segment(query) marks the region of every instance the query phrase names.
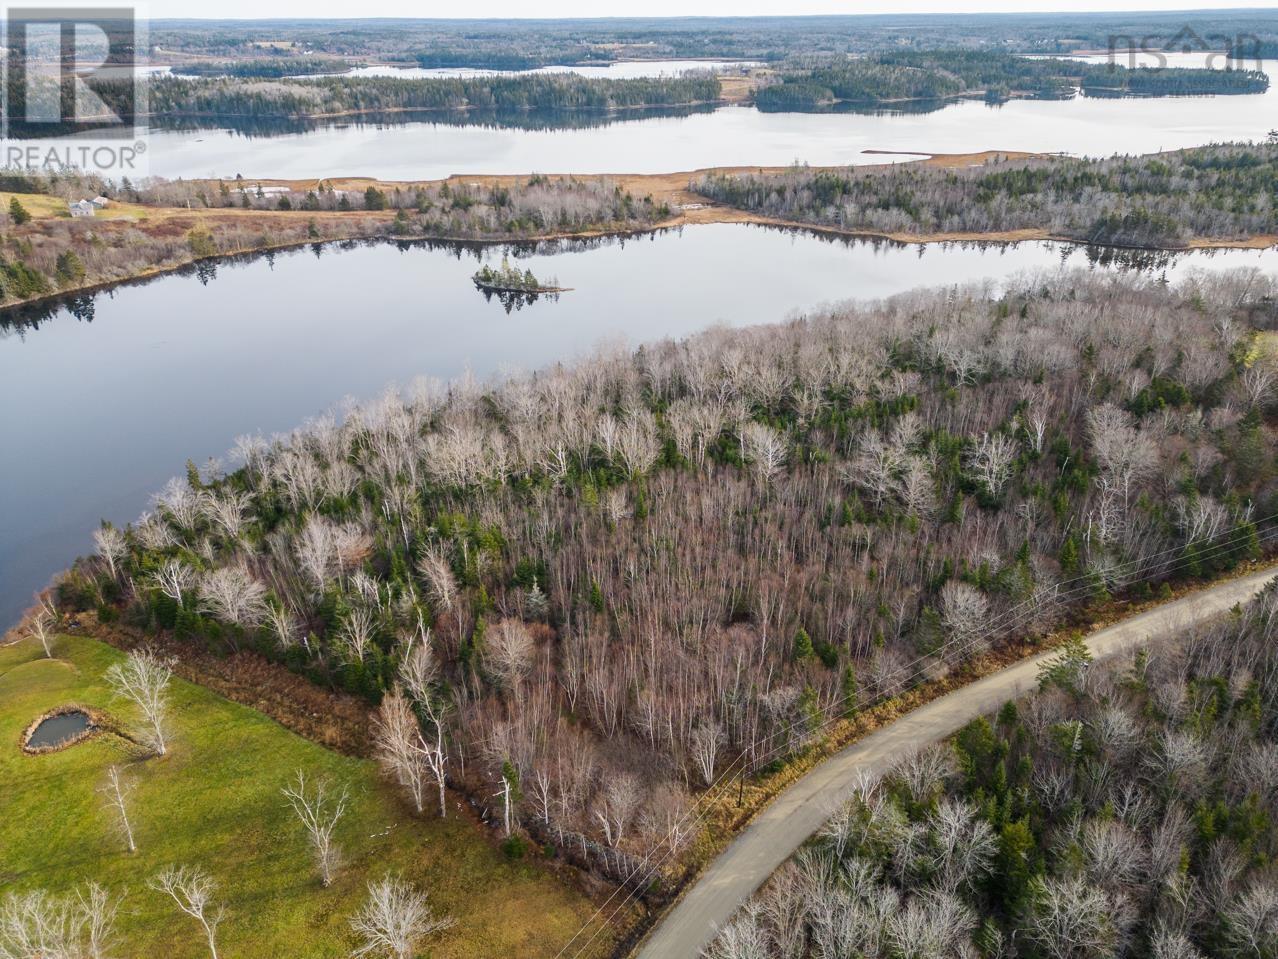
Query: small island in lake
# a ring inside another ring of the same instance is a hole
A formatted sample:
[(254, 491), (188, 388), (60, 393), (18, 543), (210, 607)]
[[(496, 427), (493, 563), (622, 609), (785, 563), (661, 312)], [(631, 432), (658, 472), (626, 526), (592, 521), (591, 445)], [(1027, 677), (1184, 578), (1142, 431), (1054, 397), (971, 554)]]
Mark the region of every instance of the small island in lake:
[(551, 278), (544, 283), (536, 278), (530, 270), (521, 270), (510, 265), (507, 259), (503, 258), (500, 268), (495, 270), (486, 264), (472, 276), (473, 281), (479, 289), (490, 292), (509, 292), (541, 294), (551, 294), (565, 292), (568, 288), (559, 287), (557, 278)]
[(529, 270), (521, 270), (510, 265), (504, 256), (500, 268), (494, 269), (486, 264), (471, 277), (476, 287), (490, 300), (495, 296), (509, 313), (544, 297), (557, 300), (559, 294), (569, 289), (558, 285), (558, 279), (553, 277), (543, 282)]

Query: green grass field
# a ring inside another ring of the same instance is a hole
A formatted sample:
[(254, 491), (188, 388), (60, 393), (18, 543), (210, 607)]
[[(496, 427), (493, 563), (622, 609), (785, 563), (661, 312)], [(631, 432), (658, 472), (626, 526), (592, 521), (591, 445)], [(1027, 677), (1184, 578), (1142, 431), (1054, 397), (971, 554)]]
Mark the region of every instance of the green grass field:
[[(314, 959), (349, 955), (354, 944), (347, 919), (362, 903), (366, 880), (392, 872), (425, 888), (435, 909), (453, 916), (458, 924), (424, 946), (423, 957), (553, 956), (591, 911), (586, 899), (534, 865), (506, 862), (467, 821), (414, 818), (371, 763), (342, 756), (302, 739), (261, 714), (184, 681), (172, 681), (171, 750), (165, 758), (137, 760), (135, 746), (107, 733), (58, 752), (28, 756), (20, 750), (21, 733), (32, 719), (54, 706), (73, 703), (105, 709), (128, 727), (137, 720), (131, 708), (114, 698), (102, 675), (122, 654), (90, 638), (59, 638), (51, 661), (31, 639), (0, 649), (0, 890), (43, 888), (60, 892), (92, 879), (116, 893), (127, 890), (117, 921), (120, 958), (195, 959), (206, 954), (194, 923), (145, 883), (167, 863), (198, 864), (218, 880), (227, 915), (219, 934), (220, 952), (229, 959)], [(304, 835), (279, 790), (299, 769), (349, 785), (353, 802), (337, 834), (346, 859), (332, 887), (323, 890), (313, 870)], [(111, 763), (126, 764), (126, 776), (137, 784), (131, 805), (139, 852), (129, 855), (96, 791)]]

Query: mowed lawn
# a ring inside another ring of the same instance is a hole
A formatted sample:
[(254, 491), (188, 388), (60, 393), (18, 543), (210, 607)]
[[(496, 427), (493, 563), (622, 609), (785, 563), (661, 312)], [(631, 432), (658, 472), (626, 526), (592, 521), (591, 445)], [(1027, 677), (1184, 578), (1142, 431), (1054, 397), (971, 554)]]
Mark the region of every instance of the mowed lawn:
[[(128, 728), (138, 720), (133, 709), (115, 698), (102, 676), (123, 654), (90, 638), (58, 637), (52, 661), (29, 639), (0, 650), (0, 891), (41, 888), (62, 893), (89, 879), (125, 895), (118, 917), (119, 959), (194, 959), (208, 954), (193, 920), (179, 914), (172, 902), (146, 887), (147, 878), (170, 862), (201, 866), (217, 879), (227, 914), (219, 933), (220, 953), (228, 959), (306, 959), (349, 955), (355, 944), (347, 921), (363, 901), (366, 880), (392, 872), (427, 890), (434, 909), (454, 917), (457, 925), (422, 946), (422, 957), (553, 956), (592, 911), (585, 898), (534, 865), (507, 862), (471, 824), (457, 817), (416, 819), (371, 763), (338, 755), (293, 734), (261, 714), (178, 679), (172, 681), (171, 752), (164, 758), (139, 759), (132, 744), (108, 733), (52, 754), (26, 755), (20, 749), (21, 734), (31, 720), (51, 707), (74, 703), (107, 710)], [(332, 888), (322, 889), (315, 875), (304, 834), (279, 790), (300, 770), (350, 786), (352, 802), (337, 836), (346, 858)], [(97, 792), (111, 763), (124, 764), (127, 779), (137, 784), (130, 807), (139, 851), (130, 856)]]
[[(42, 194), (0, 192), (0, 211), (8, 213), (12, 199), (17, 199), (20, 203), (34, 219), (55, 218), (71, 219), (67, 201), (61, 198)], [(135, 219), (144, 218), (155, 213), (155, 209), (136, 204), (113, 201), (109, 206), (96, 212), (94, 219)], [(92, 199), (89, 195), (83, 199)]]

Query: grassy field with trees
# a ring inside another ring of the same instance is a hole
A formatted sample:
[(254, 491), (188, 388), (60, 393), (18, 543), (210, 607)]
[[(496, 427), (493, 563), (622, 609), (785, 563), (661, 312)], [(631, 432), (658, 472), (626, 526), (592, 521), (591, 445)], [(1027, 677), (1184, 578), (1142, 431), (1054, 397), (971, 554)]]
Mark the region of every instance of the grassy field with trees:
[(1153, 959), (1272, 956), (1278, 943), (1273, 865), (1278, 846), (1278, 663), (1273, 648), (1278, 625), (1278, 592), (1272, 587), (1236, 615), (1126, 663), (1088, 668), (1086, 649), (1069, 645), (1041, 674), (1041, 691), (969, 725), (949, 742), (903, 760), (893, 772), (851, 794), (820, 833), (785, 866), (724, 931), (707, 953), (708, 959), (935, 956), (1149, 957)]
[[(452, 917), (455, 926), (420, 941), (420, 954), (436, 957), (552, 956), (590, 911), (586, 899), (533, 863), (509, 861), (454, 804), (446, 819), (417, 817), (370, 761), (345, 757), (301, 738), (257, 712), (175, 677), (167, 689), (166, 750), (159, 757), (146, 745), (148, 725), (138, 708), (114, 693), (106, 673), (125, 659), (121, 651), (86, 637), (51, 633), (49, 657), (34, 637), (0, 649), (0, 788), (7, 813), (0, 822), (0, 888), (16, 897), (42, 890), (62, 899), (97, 882), (114, 906), (110, 954), (132, 958), (156, 954), (188, 959), (210, 955), (200, 925), (149, 883), (170, 865), (198, 868), (215, 882), (206, 915), (226, 912), (216, 931), (216, 944), (224, 956), (347, 957), (360, 941), (349, 922), (365, 904), (368, 884), (390, 876), (414, 885), (438, 917)], [(311, 789), (327, 781), (332, 798), (346, 791), (347, 806), (332, 836), (337, 852), (330, 886), (323, 885), (306, 830), (283, 793), (302, 770)], [(119, 727), (59, 751), (30, 756), (20, 749), (23, 729), (44, 712), (70, 703), (106, 713)], [(132, 853), (107, 789), (111, 767), (117, 768), (136, 850)], [(0, 951), (12, 944), (0, 928)], [(13, 903), (0, 897), (0, 914)]]

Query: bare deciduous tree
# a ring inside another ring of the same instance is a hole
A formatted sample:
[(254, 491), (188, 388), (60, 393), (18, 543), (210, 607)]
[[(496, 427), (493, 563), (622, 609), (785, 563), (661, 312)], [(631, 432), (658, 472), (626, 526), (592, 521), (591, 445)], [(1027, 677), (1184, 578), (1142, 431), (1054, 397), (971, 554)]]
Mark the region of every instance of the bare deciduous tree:
[(425, 721), (429, 731), (433, 730), (434, 742), (425, 746), (424, 759), (436, 782), (440, 816), (446, 818), (447, 741), (445, 723), (450, 711), (450, 703), (436, 688), (440, 668), (430, 646), (430, 632), (422, 628), (419, 642), (411, 650), (401, 668), (401, 678), (409, 695)]
[(451, 917), (436, 917), (426, 900), (426, 896), (401, 880), (389, 877), (369, 884), (367, 902), (349, 922), (362, 943), (354, 952), (354, 956), (385, 956), (389, 959), (411, 959), (418, 944), (431, 934), (450, 928), (455, 923)]
[(128, 556), (128, 547), (124, 534), (119, 530), (112, 526), (104, 524), (94, 531), (93, 538), (98, 554), (106, 562), (111, 580), (119, 580), (119, 563)]
[(309, 784), (304, 771), (298, 770), (295, 782), (283, 788), (282, 792), (306, 830), (323, 886), (328, 887), (331, 883), (333, 873), (340, 863), (341, 855), (333, 840), (333, 832), (346, 810), (349, 799), (348, 788), (334, 789), (326, 779), (321, 779)]
[(218, 959), (216, 932), (225, 915), (224, 907), (212, 901), (217, 887), (215, 881), (199, 868), (174, 865), (166, 868), (149, 880), (148, 885), (155, 890), (171, 897), (181, 911), (197, 921), (204, 933), (211, 959)]
[(244, 628), (256, 627), (262, 623), (267, 616), (269, 608), (266, 602), (267, 589), (242, 566), (229, 566), (216, 569), (204, 575), (200, 582), (201, 604), (204, 610), (226, 623)]
[(128, 809), (128, 799), (136, 786), (124, 779), (118, 766), (113, 764), (108, 769), (106, 782), (99, 790), (104, 797), (106, 806), (113, 812), (119, 828), (125, 839), (128, 848), (131, 853), (136, 851), (136, 845)]
[(988, 602), (980, 591), (968, 584), (959, 580), (951, 580), (942, 588), (942, 615), (952, 643), (960, 649), (966, 649), (979, 642), (987, 621)]
[(373, 737), (378, 760), (384, 771), (408, 791), (419, 814), (423, 811), (426, 777), (429, 767), (426, 757), (430, 747), (423, 738), (419, 723), (408, 700), (397, 687), (384, 697), (374, 720)]
[(52, 645), (55, 632), (55, 621), (46, 607), (42, 604), (40, 609), (32, 616), (29, 625), (29, 634), (39, 642), (46, 658), (52, 658)]
[(1267, 957), (1273, 955), (1278, 947), (1278, 891), (1271, 883), (1261, 881), (1253, 885), (1244, 893), (1228, 905), (1223, 915), (1226, 935), (1229, 941), (1243, 956)]
[(458, 586), (444, 551), (437, 547), (428, 547), (423, 553), (418, 562), (418, 571), (426, 583), (432, 599), (440, 612), (451, 612), (457, 600)]
[(503, 689), (517, 692), (520, 684), (531, 665), (533, 640), (526, 626), (517, 619), (505, 618), (487, 632), (484, 656), (485, 667)]
[(693, 729), (690, 741), (690, 747), (694, 761), (704, 783), (709, 786), (713, 781), (718, 752), (725, 739), (722, 727), (711, 718), (700, 723)]
[(786, 461), (786, 444), (780, 433), (766, 425), (752, 421), (745, 426), (741, 436), (743, 451), (761, 482), (771, 482), (780, 472)]
[(131, 701), (139, 708), (148, 727), (144, 742), (159, 756), (165, 755), (167, 748), (166, 720), (168, 709), (168, 687), (172, 677), (172, 664), (148, 649), (131, 650), (123, 662), (113, 664), (106, 672), (106, 679), (118, 695)]
[(361, 663), (367, 655), (369, 646), (373, 639), (376, 623), (374, 616), (369, 610), (361, 607), (353, 609), (343, 620), (337, 637), (348, 660), (353, 663)]
[(611, 776), (604, 785), (594, 814), (601, 827), (606, 843), (614, 848), (619, 845), (623, 839), (627, 828), (639, 804), (641, 796), (638, 779), (629, 773), (620, 773)]
[(1110, 904), (1104, 892), (1079, 877), (1066, 879), (1049, 879), (1038, 881), (1034, 891), (1034, 901), (1026, 931), (1034, 943), (1051, 959), (1076, 959), (1081, 956), (1100, 956), (1112, 942), (1112, 927), (1109, 921)]
[(107, 959), (114, 942), (114, 926), (119, 900), (113, 900), (104, 888), (94, 882), (65, 896), (55, 896), (43, 890), (7, 893), (0, 897), (0, 959)]
[(168, 558), (152, 576), (152, 581), (161, 592), (180, 606), (184, 605), (187, 594), (194, 589), (198, 581), (198, 576), (195, 570), (178, 558)]
[(994, 499), (999, 498), (1011, 477), (1013, 465), (1017, 451), (1017, 443), (1002, 433), (985, 433), (972, 447), (965, 458), (965, 463), (974, 480), (983, 487), (988, 496)]

